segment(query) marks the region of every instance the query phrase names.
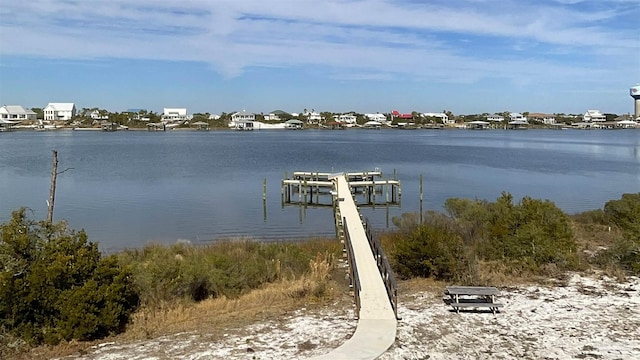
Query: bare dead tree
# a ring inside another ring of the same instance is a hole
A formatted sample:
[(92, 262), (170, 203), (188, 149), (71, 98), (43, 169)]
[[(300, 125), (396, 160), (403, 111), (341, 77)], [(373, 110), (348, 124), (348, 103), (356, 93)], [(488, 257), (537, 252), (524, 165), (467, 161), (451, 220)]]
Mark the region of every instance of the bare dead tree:
[(48, 206), (48, 211), (47, 222), (52, 225), (53, 219), (53, 214), (55, 197), (57, 176), (59, 174), (61, 174), (73, 168), (68, 168), (60, 172), (57, 171), (58, 165), (57, 150), (52, 150), (53, 156), (51, 179), (50, 191), (49, 198), (47, 202)]
[(49, 196), (48, 205), (48, 212), (47, 221), (50, 225), (53, 221), (53, 215), (55, 196), (56, 185), (57, 175), (57, 165), (58, 167), (57, 151), (52, 149), (53, 155), (53, 160), (51, 178), (50, 192)]

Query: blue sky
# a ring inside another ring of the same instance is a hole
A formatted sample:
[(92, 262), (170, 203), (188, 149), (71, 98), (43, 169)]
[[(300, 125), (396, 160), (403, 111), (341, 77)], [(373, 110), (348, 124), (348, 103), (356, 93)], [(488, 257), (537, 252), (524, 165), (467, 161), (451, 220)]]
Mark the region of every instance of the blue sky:
[(99, 107), (115, 112), (137, 107), (161, 112), (163, 107), (187, 107), (190, 112), (228, 112), (244, 109), (258, 113), (281, 109), (294, 113), (307, 109), (337, 112), (441, 111), (446, 109), (458, 114), (507, 111), (582, 113), (590, 108), (620, 114), (634, 111), (628, 89), (640, 81), (640, 0), (311, 0), (194, 0), (172, 1), (148, 0), (2, 0), (0, 30), (0, 104), (18, 104), (28, 107), (43, 107), (49, 102), (75, 102), (77, 107)]

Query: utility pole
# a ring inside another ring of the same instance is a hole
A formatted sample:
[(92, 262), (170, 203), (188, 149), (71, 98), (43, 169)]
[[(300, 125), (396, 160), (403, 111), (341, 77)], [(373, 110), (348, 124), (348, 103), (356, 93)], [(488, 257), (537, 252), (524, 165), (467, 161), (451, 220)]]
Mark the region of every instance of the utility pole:
[(51, 180), (50, 193), (48, 202), (48, 211), (47, 222), (52, 225), (53, 219), (53, 215), (55, 195), (56, 186), (57, 170), (58, 163), (57, 154), (57, 150), (52, 150), (53, 154), (53, 162), (52, 167)]

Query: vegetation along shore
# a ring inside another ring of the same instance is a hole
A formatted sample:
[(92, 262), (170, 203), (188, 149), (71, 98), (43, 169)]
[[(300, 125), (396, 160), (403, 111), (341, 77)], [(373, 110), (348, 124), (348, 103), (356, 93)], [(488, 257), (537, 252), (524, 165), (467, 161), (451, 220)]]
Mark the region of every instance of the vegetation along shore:
[[(91, 351), (99, 340), (124, 344), (178, 334), (205, 332), (213, 335), (206, 341), (219, 342), (230, 331), (249, 331), (256, 322), (282, 318), (301, 311), (321, 315), (325, 309), (349, 309), (352, 305), (341, 244), (333, 239), (308, 239), (297, 242), (258, 242), (245, 239), (231, 239), (200, 247), (181, 242), (171, 245), (150, 245), (137, 249), (127, 249), (111, 255), (101, 254), (85, 232), (71, 229), (63, 222), (51, 223), (29, 219), (27, 209), (19, 209), (0, 228), (0, 358), (26, 358), (81, 357)], [(567, 275), (597, 271), (619, 280), (640, 275), (640, 193), (624, 194), (621, 198), (607, 202), (603, 208), (574, 215), (566, 215), (552, 202), (526, 197), (516, 202), (507, 192), (494, 201), (451, 198), (444, 203), (445, 212), (407, 213), (394, 219), (395, 230), (381, 233), (382, 244), (400, 280), (401, 298), (414, 307), (419, 292), (433, 307), (443, 307), (429, 300), (447, 284), (496, 286), (517, 293), (532, 284), (566, 280)], [(303, 342), (297, 346), (298, 357), (314, 349), (313, 343)], [(242, 351), (254, 351), (247, 345)]]

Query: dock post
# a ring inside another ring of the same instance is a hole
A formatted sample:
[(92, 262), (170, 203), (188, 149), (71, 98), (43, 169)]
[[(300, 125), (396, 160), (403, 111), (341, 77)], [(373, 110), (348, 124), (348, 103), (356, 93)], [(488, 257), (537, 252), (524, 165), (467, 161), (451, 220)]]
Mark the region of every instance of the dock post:
[(264, 178), (263, 183), (263, 200), (267, 201), (266, 200), (267, 184), (267, 180), (268, 179)]
[(395, 188), (395, 184), (392, 184), (391, 187), (391, 199), (394, 204), (396, 202), (395, 195), (396, 195)]
[(375, 183), (375, 179), (376, 178), (372, 177), (372, 183), (373, 185), (371, 186), (373, 193), (373, 205), (375, 209), (376, 197), (376, 191), (377, 191)]
[(267, 212), (266, 197), (263, 201), (263, 220), (266, 224), (267, 220)]
[(386, 228), (389, 228), (389, 212), (390, 208), (389, 204), (387, 204), (386, 209)]
[(319, 202), (319, 192), (320, 194), (319, 187), (320, 189), (319, 182), (319, 175), (317, 171), (316, 174), (316, 204), (320, 203)]
[(304, 191), (304, 197), (305, 207), (307, 203), (308, 187), (307, 179), (305, 176), (304, 181), (304, 187), (303, 185)]

